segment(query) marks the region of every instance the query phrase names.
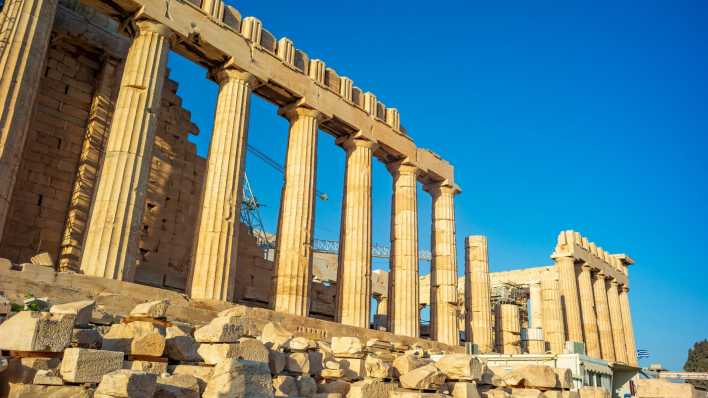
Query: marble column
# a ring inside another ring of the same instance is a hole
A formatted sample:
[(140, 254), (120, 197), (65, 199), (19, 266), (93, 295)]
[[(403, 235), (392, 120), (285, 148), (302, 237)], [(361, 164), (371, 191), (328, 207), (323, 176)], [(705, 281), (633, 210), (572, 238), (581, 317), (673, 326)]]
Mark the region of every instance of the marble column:
[(600, 341), (602, 359), (611, 362), (615, 362), (615, 354), (612, 327), (610, 319), (610, 315), (606, 285), (606, 276), (601, 272), (594, 274), (593, 283), (593, 289), (595, 300)]
[(611, 279), (607, 290), (608, 302), (608, 306), (610, 313), (610, 317), (612, 328), (613, 339), (615, 352), (615, 361), (623, 363), (628, 363), (624, 334), (624, 325), (619, 297), (618, 284), (615, 279)]
[(375, 298), (377, 303), (376, 312), (374, 322), (376, 329), (382, 329), (386, 330), (388, 323), (388, 310), (389, 302), (388, 297), (384, 296), (376, 296)]
[(595, 311), (595, 302), (591, 279), (592, 269), (588, 264), (582, 264), (578, 273), (578, 282), (580, 297), (583, 325), (587, 355), (594, 358), (601, 358), (600, 341), (598, 331), (597, 317)]
[(545, 275), (541, 281), (542, 290), (544, 337), (548, 343), (550, 352), (554, 354), (559, 354), (563, 352), (565, 343), (565, 332), (559, 284), (557, 275)]
[(38, 90), (43, 72), (48, 47), (57, 7), (57, 0), (13, 0), (5, 3), (1, 28), (2, 41), (0, 49), (0, 111), (0, 241), (8, 217), (10, 202), (20, 164)]
[(137, 259), (139, 232), (142, 221), (145, 193), (147, 188), (158, 115), (166, 70), (167, 59), (172, 33), (166, 26), (147, 20), (137, 21), (138, 32), (132, 43), (126, 60), (100, 175), (81, 262), (81, 269), (84, 274), (112, 279), (131, 281), (134, 277)]
[(289, 119), (290, 127), (285, 169), (285, 180), (282, 190), (275, 259), (275, 268), (273, 276), (273, 308), (277, 311), (303, 316), (308, 316), (310, 300), (310, 293), (312, 270), (312, 247), (314, 220), (316, 167), (316, 155), (318, 126), (322, 116), (318, 111), (303, 107), (282, 109), (281, 113)]
[(519, 307), (515, 304), (499, 304), (497, 307), (497, 317), (496, 321), (497, 327), (497, 352), (504, 354), (521, 354), (520, 339), (520, 334), (521, 330), (520, 323)]
[(567, 341), (584, 342), (580, 306), (578, 295), (578, 288), (574, 257), (555, 257), (556, 268), (558, 273), (562, 307), (564, 316), (566, 335)]
[(343, 196), (337, 284), (337, 300), (336, 321), (349, 325), (368, 329), (370, 320), (371, 286), (371, 252), (372, 248), (371, 213), (371, 192), (372, 154), (375, 143), (367, 139), (354, 136), (337, 141), (346, 151), (345, 182)]
[(543, 308), (542, 289), (540, 281), (534, 281), (529, 284), (530, 304), (530, 311), (531, 315), (530, 328), (539, 328), (543, 329)]
[(480, 353), (490, 353), (494, 351), (494, 339), (492, 325), (491, 292), (488, 258), (488, 244), (486, 236), (468, 236), (465, 240), (466, 255), (465, 270), (465, 285), (466, 341), (471, 342), (476, 345)]
[(628, 294), (629, 288), (623, 285), (620, 288), (619, 296), (624, 328), (624, 334), (627, 360), (629, 365), (634, 366), (638, 366), (636, 343), (634, 333), (630, 306)]
[(388, 330), (394, 334), (413, 337), (419, 337), (420, 318), (419, 313), (419, 274), (418, 239), (417, 182), (417, 168), (414, 164), (403, 161), (389, 164), (388, 168), (393, 178), (393, 189), (391, 209), (391, 250), (389, 284), (389, 317)]
[(248, 130), (251, 92), (255, 81), (253, 75), (228, 67), (217, 70), (212, 73), (219, 86), (212, 138), (209, 150), (205, 183), (203, 191), (200, 217), (191, 273), (189, 293), (192, 298), (234, 301), (237, 266), (237, 255), (245, 155)]
[(459, 333), (457, 325), (457, 278), (454, 203), (454, 196), (457, 192), (454, 186), (442, 182), (425, 187), (432, 194), (432, 228), (431, 235), (432, 239), (431, 290), (430, 298), (431, 304), (431, 339), (450, 345), (459, 345)]

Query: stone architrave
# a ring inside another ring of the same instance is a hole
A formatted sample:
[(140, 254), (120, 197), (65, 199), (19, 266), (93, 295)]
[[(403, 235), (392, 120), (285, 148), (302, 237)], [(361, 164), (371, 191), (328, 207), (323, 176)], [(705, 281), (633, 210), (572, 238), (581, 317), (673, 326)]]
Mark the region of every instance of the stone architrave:
[(165, 26), (149, 20), (136, 21), (138, 32), (132, 43), (126, 60), (96, 193), (90, 218), (81, 264), (81, 269), (84, 274), (112, 279), (131, 281), (134, 277), (138, 251), (137, 247), (144, 206), (144, 200), (147, 188), (157, 121), (165, 78), (167, 60), (172, 32)]
[(624, 324), (619, 297), (618, 289), (619, 289), (617, 281), (614, 279), (610, 279), (609, 286), (607, 289), (608, 303), (610, 314), (615, 353), (615, 361), (623, 363), (628, 363), (624, 332)]
[(638, 365), (636, 350), (636, 345), (631, 314), (631, 312), (628, 294), (630, 289), (624, 285), (620, 287), (619, 297), (620, 303), (620, 307), (622, 314), (627, 359), (629, 365), (637, 367)]
[(480, 353), (489, 353), (494, 351), (494, 339), (492, 327), (491, 295), (488, 256), (488, 245), (486, 236), (470, 236), (465, 239), (466, 252), (465, 287), (466, 332), (467, 336), (466, 340), (476, 344)]
[(0, 240), (4, 229), (8, 216), (11, 198), (20, 164), (37, 94), (41, 79), (57, 7), (58, 0), (20, 0), (6, 3), (4, 12), (8, 15), (2, 20), (1, 31), (6, 38), (0, 49), (0, 121)]
[(191, 282), (189, 293), (192, 298), (235, 301), (238, 238), (242, 197), (242, 187), (250, 108), (250, 99), (255, 80), (250, 74), (227, 67), (213, 72), (214, 77), (220, 85), (215, 115), (212, 141), (210, 145), (200, 221), (194, 257), (194, 264), (191, 270)]
[(345, 181), (342, 208), (339, 261), (337, 284), (337, 300), (336, 321), (348, 325), (364, 328), (369, 328), (371, 297), (371, 254), (372, 246), (371, 191), (372, 153), (375, 143), (365, 138), (354, 136), (345, 138), (338, 142), (346, 151), (346, 160)]
[(574, 257), (563, 256), (554, 258), (556, 265), (555, 264), (559, 277), (559, 284), (561, 296), (561, 300), (565, 323), (565, 328), (568, 341), (580, 342), (584, 342), (583, 334), (581, 313), (578, 292), (578, 288)]
[(417, 175), (418, 171), (415, 165), (405, 161), (388, 164), (388, 168), (393, 178), (393, 187), (391, 215), (391, 250), (389, 284), (388, 331), (398, 335), (414, 337), (419, 337), (419, 284), (418, 249)]
[(454, 196), (458, 191), (457, 187), (445, 182), (428, 185), (426, 189), (432, 195), (432, 219), (431, 244), (432, 252), (430, 301), (431, 305), (431, 339), (454, 346), (459, 344), (459, 334), (457, 322), (457, 277)]
[(588, 265), (583, 263), (578, 273), (578, 284), (582, 315), (584, 335), (585, 336), (586, 352), (588, 356), (596, 358), (601, 358), (600, 341), (598, 331), (597, 317), (596, 317), (594, 296), (591, 279), (592, 268)]
[(315, 175), (318, 126), (322, 116), (318, 111), (303, 107), (285, 108), (280, 112), (290, 120), (290, 126), (285, 171), (285, 181), (282, 192), (275, 258), (275, 268), (273, 276), (273, 307), (275, 311), (304, 316), (308, 316), (309, 311), (312, 268), (312, 250), (315, 198)]
[(595, 298), (598, 325), (598, 329), (600, 338), (602, 359), (611, 362), (615, 362), (615, 354), (612, 327), (610, 317), (606, 285), (606, 278), (605, 274), (599, 272), (594, 275), (593, 282), (593, 290)]
[(565, 343), (565, 333), (559, 286), (557, 275), (548, 272), (541, 280), (543, 305), (543, 323), (544, 327), (543, 331), (545, 340), (548, 342), (550, 352), (554, 354), (559, 354), (563, 352)]

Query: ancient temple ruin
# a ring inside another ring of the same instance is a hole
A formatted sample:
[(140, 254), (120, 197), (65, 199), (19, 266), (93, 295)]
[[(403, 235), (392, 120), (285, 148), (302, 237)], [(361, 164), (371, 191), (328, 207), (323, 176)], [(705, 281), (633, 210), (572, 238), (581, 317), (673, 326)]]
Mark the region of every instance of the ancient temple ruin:
[[(300, 333), (331, 338), (333, 333), (383, 338), (455, 352), (468, 352), (495, 361), (496, 356), (578, 354), (598, 361), (608, 369), (636, 370), (638, 364), (628, 295), (630, 256), (607, 252), (575, 231), (561, 231), (548, 266), (490, 274), (486, 237), (466, 236), (464, 276), (458, 277), (454, 200), (461, 190), (455, 182), (453, 166), (431, 150), (419, 148), (401, 122), (399, 112), (294, 45), (290, 38), (275, 38), (256, 17), (242, 17), (236, 9), (218, 0), (163, 1), (149, 0), (9, 0), (0, 15), (0, 256), (13, 264), (0, 267), (0, 290), (11, 296), (27, 290), (48, 288), (39, 265), (51, 265), (55, 283), (67, 283), (92, 296), (94, 284), (130, 298), (133, 285), (137, 296), (186, 293), (191, 303), (243, 304), (260, 317), (298, 324)], [(250, 100), (254, 94), (279, 107), (278, 115), (289, 121), (285, 179), (273, 252), (263, 248), (240, 221), (245, 152), (248, 135)], [(318, 130), (333, 135), (347, 156), (339, 250), (335, 256), (313, 251), (313, 236)], [(201, 133), (178, 95), (178, 83), (170, 79), (166, 64), (172, 51), (204, 67), (219, 89), (209, 157), (199, 157), (188, 136)], [(393, 178), (390, 272), (372, 270), (371, 165), (383, 161)], [(431, 274), (419, 275), (418, 206), (417, 183), (432, 197)], [(421, 325), (420, 310), (429, 307), (431, 325)], [(31, 260), (39, 253), (47, 253), (51, 264)]]

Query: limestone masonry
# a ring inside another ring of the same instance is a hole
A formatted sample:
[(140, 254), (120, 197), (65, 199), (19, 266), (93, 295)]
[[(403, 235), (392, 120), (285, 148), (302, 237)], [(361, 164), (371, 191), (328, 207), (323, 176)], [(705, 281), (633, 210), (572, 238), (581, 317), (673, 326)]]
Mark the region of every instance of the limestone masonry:
[[(687, 396), (685, 391), (647, 382), (634, 389), (638, 366), (629, 295), (629, 255), (608, 252), (575, 231), (562, 231), (550, 253), (553, 265), (490, 274), (487, 237), (479, 235), (464, 238), (464, 264), (458, 264), (455, 200), (460, 191), (452, 165), (432, 151), (417, 147), (397, 111), (282, 37), (278, 40), (256, 17), (246, 17), (220, 0), (7, 0), (0, 14), (0, 363), (0, 397), (294, 397), (333, 398), (618, 397), (635, 389), (640, 397)], [(289, 124), (285, 175), (274, 247), (264, 247), (257, 232), (240, 221), (251, 101), (254, 94), (276, 105)], [(347, 156), (338, 254), (315, 251), (314, 238), (318, 132), (330, 133)], [(208, 158), (199, 157), (189, 137), (200, 133), (178, 94), (178, 83), (170, 79), (167, 61), (175, 52), (202, 66), (219, 89)], [(390, 271), (372, 271), (372, 169), (375, 161), (383, 162), (392, 176)], [(421, 256), (418, 221), (418, 183), (431, 198), (431, 253)], [(430, 274), (420, 275), (418, 263), (431, 260)]]

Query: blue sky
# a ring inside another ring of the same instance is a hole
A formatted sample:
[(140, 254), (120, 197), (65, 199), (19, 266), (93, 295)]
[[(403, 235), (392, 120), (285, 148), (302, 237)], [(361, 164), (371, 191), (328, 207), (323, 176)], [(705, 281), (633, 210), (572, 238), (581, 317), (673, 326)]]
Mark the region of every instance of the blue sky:
[[(351, 77), (357, 86), (375, 93), (381, 101), (400, 110), (402, 122), (419, 146), (433, 149), (456, 166), (456, 178), (463, 190), (456, 204), (460, 256), (464, 235), (483, 234), (489, 237), (491, 267), (494, 271), (547, 264), (559, 230), (576, 229), (611, 252), (626, 252), (638, 262), (630, 272), (632, 309), (639, 348), (651, 351), (650, 362), (660, 362), (670, 369), (680, 369), (693, 342), (708, 337), (708, 272), (705, 259), (708, 215), (707, 160), (708, 138), (708, 5), (705, 1), (583, 2), (538, 1), (478, 2), (441, 0), (436, 2), (386, 1), (335, 2), (324, 0), (298, 2), (245, 0), (231, 3), (245, 15), (256, 15), (276, 37), (288, 36), (313, 58), (320, 58), (343, 75)], [(329, 201), (318, 201), (316, 211), (316, 238), (337, 240), (344, 169), (344, 153), (326, 133), (320, 133), (318, 149), (318, 189), (329, 194)], [(179, 92), (202, 132), (194, 139), (201, 154), (207, 154), (217, 86), (206, 80), (204, 70), (174, 55), (170, 60), (171, 76), (181, 83)], [(284, 163), (288, 125), (273, 106), (258, 98), (253, 100), (249, 144)], [(267, 229), (275, 229), (282, 176), (249, 154), (246, 170), (260, 202)], [(388, 242), (391, 178), (381, 163), (373, 167), (374, 241)], [(430, 197), (420, 190), (420, 248), (429, 248)], [(375, 261), (375, 268), (388, 268), (385, 262)]]

